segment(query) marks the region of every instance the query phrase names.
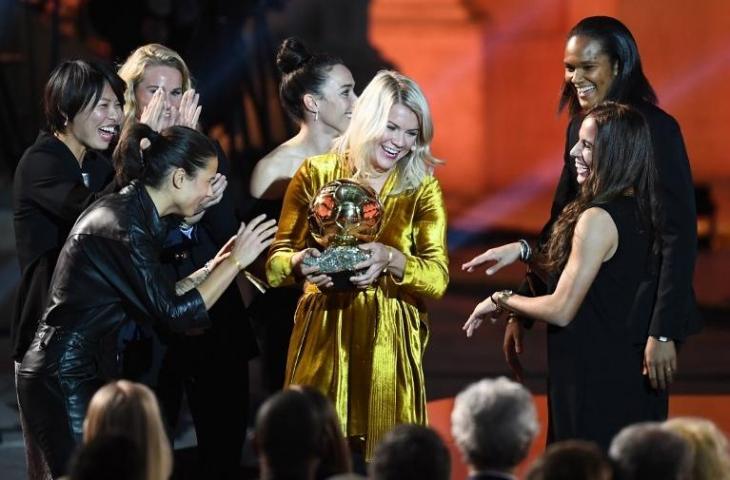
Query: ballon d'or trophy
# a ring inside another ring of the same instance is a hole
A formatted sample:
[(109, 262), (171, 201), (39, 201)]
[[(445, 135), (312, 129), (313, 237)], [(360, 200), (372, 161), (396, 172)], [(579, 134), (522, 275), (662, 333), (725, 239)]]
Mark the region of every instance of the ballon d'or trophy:
[(325, 248), (320, 257), (306, 257), (304, 263), (309, 266), (317, 265), (322, 273), (328, 274), (332, 278), (334, 290), (347, 290), (354, 287), (348, 279), (356, 274), (355, 265), (369, 258), (371, 252), (358, 248), (358, 244), (374, 241), (380, 230), (383, 209), (375, 191), (371, 187), (346, 179), (340, 179), (329, 183), (321, 188), (310, 204), (308, 218), (310, 232), (318, 244)]

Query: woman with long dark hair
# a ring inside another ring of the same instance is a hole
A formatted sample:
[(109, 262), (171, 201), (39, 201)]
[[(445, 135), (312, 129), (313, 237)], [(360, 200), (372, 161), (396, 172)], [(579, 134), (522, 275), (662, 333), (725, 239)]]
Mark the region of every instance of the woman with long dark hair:
[[(617, 19), (605, 16), (586, 17), (576, 24), (567, 35), (564, 56), (564, 81), (559, 110), (567, 109), (571, 119), (566, 134), (563, 170), (554, 197), (550, 219), (543, 229), (536, 251), (546, 244), (553, 224), (566, 206), (576, 198), (579, 192), (575, 164), (569, 152), (577, 140), (579, 127), (587, 111), (606, 100), (630, 105), (643, 114), (648, 123), (658, 176), (658, 186), (665, 220), (661, 229), (662, 247), (657, 284), (641, 290), (640, 295), (655, 296), (644, 360), (649, 381), (656, 389), (666, 389), (676, 375), (677, 363), (676, 344), (700, 329), (700, 323), (692, 286), (694, 266), (697, 252), (696, 212), (691, 171), (680, 127), (675, 119), (657, 106), (657, 97), (644, 73), (636, 41), (627, 27)], [(490, 275), (519, 259), (529, 263), (531, 250), (525, 240), (489, 250), (464, 264), (462, 268), (470, 271), (487, 262), (497, 262), (486, 270)], [(529, 326), (529, 319), (507, 323), (503, 347), (506, 360), (519, 376), (521, 371), (518, 355), (523, 352), (523, 325)]]
[[(117, 335), (120, 328), (132, 321), (150, 324), (164, 324), (170, 329), (181, 332), (210, 326), (207, 309), (212, 307), (241, 270), (252, 262), (269, 243), (275, 230), (274, 221), (263, 222), (263, 216), (242, 227), (219, 254), (217, 265), (201, 284), (181, 295), (176, 294), (174, 280), (162, 273), (160, 252), (168, 230), (167, 216), (190, 216), (198, 210), (202, 201), (210, 195), (218, 163), (214, 146), (204, 135), (186, 127), (169, 127), (158, 134), (144, 123), (126, 128), (115, 152), (118, 175), (132, 182), (118, 193), (105, 196), (86, 210), (72, 229), (61, 252), (51, 285), (49, 303), (35, 337), (18, 371), (19, 403), (26, 413), (30, 430), (39, 443), (54, 478), (62, 475), (71, 452), (81, 436), (84, 416), (91, 397), (100, 386), (119, 375)], [(242, 317), (230, 321), (246, 321)]]
[[(342, 134), (349, 124), (356, 97), (354, 91), (354, 78), (341, 59), (327, 54), (311, 53), (301, 41), (292, 37), (283, 41), (278, 50), (276, 64), (282, 76), (279, 88), (280, 101), (286, 112), (299, 128), (297, 134), (280, 145), (257, 162), (251, 177), (250, 192), (254, 200), (253, 214), (265, 213), (272, 218), (279, 218), (286, 188), (294, 175), (306, 158), (326, 153), (330, 150), (334, 139)], [(283, 387), (287, 352), (297, 303), (302, 291), (301, 285), (290, 285), (270, 289), (255, 298), (251, 305), (252, 314), (261, 336), (264, 387), (270, 394)]]
[(576, 199), (566, 206), (552, 227), (550, 238), (536, 261), (537, 265), (558, 281), (551, 294), (534, 297), (517, 295), (507, 290), (494, 293), (478, 305), (464, 326), (468, 336), (486, 319), (506, 311), (548, 323), (549, 442), (575, 438), (594, 441), (606, 449), (614, 435), (625, 426), (639, 421), (660, 420), (666, 417), (668, 399), (666, 391), (655, 391), (642, 374), (653, 297), (636, 297), (636, 292), (656, 275), (661, 246), (659, 208), (656, 190), (656, 175), (648, 126), (640, 112), (628, 106), (607, 102), (590, 110), (580, 126), (579, 139), (571, 150), (580, 190)]

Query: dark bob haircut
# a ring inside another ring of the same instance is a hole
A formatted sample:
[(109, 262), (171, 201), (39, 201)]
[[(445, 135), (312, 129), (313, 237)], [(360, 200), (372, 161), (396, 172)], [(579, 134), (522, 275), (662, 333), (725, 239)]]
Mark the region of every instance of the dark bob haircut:
[[(139, 180), (142, 184), (159, 188), (168, 173), (173, 169), (182, 168), (188, 176), (193, 176), (201, 169), (206, 167), (211, 158), (218, 158), (214, 143), (203, 134), (193, 129), (182, 126), (174, 126), (163, 129), (159, 134), (143, 123), (132, 124), (128, 123), (123, 130), (113, 156), (117, 185), (123, 186), (134, 180)], [(139, 143), (145, 138), (151, 143), (143, 151)]]
[(77, 114), (89, 105), (95, 105), (103, 93), (104, 85), (108, 82), (120, 104), (124, 106), (124, 96), (125, 84), (115, 72), (104, 65), (96, 62), (81, 60), (69, 60), (63, 62), (54, 69), (45, 87), (44, 98), (44, 111), (46, 119), (47, 127), (51, 133), (64, 132), (68, 121), (72, 121)]
[[(631, 105), (645, 103), (657, 104), (657, 96), (643, 72), (637, 45), (631, 33), (625, 25), (615, 18), (604, 16), (591, 16), (583, 19), (574, 26), (567, 35), (566, 40), (576, 36), (588, 37), (599, 42), (603, 53), (608, 55), (612, 64), (617, 64), (618, 71), (604, 100)], [(567, 104), (570, 115), (574, 115), (581, 111), (574, 86), (564, 82), (559, 107), (561, 112)]]

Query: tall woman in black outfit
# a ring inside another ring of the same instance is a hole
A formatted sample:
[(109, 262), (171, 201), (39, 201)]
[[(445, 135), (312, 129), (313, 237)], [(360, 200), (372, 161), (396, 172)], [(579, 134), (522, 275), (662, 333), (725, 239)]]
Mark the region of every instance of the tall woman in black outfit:
[(579, 189), (578, 197), (564, 208), (552, 227), (551, 235), (536, 264), (558, 279), (551, 294), (535, 297), (516, 295), (507, 290), (495, 293), (478, 305), (464, 326), (468, 336), (488, 317), (499, 315), (501, 309), (548, 323), (548, 393), (550, 442), (576, 438), (592, 441), (607, 449), (614, 435), (628, 424), (665, 418), (668, 405), (666, 392), (653, 390), (641, 372), (653, 298), (648, 296), (636, 299), (636, 291), (656, 273), (661, 243), (659, 232), (659, 211), (655, 182), (656, 175), (648, 126), (640, 112), (628, 106), (607, 102), (592, 109), (581, 123), (578, 140), (571, 150)]
[[(15, 172), (13, 191), (14, 228), (21, 276), (13, 312), (11, 326), (12, 356), (18, 366), (32, 340), (46, 304), (51, 277), (64, 241), (77, 218), (96, 198), (104, 193), (103, 188), (111, 182), (114, 172), (111, 162), (94, 152), (108, 149), (121, 124), (124, 86), (120, 78), (113, 72), (102, 65), (79, 60), (62, 62), (52, 73), (45, 87), (44, 106), (47, 128), (40, 132), (34, 144), (28, 148), (19, 162)], [(26, 431), (24, 414), (21, 409), (20, 417), (24, 432), (28, 479), (34, 480), (47, 477), (40, 453), (32, 437)]]
[[(551, 210), (551, 217), (543, 230), (539, 244), (545, 245), (554, 223), (566, 205), (575, 199), (579, 191), (575, 167), (569, 151), (577, 140), (579, 127), (586, 111), (606, 99), (631, 105), (644, 115), (649, 127), (658, 174), (658, 186), (663, 207), (662, 248), (657, 284), (644, 284), (636, 296), (653, 297), (644, 361), (646, 374), (654, 388), (665, 389), (676, 375), (677, 363), (676, 343), (699, 330), (700, 324), (692, 284), (697, 249), (696, 212), (691, 171), (681, 131), (676, 120), (657, 106), (657, 97), (643, 71), (637, 45), (630, 31), (618, 19), (602, 16), (584, 18), (568, 32), (564, 59), (564, 82), (560, 109), (567, 107), (571, 118), (566, 134), (564, 165)], [(487, 262), (498, 262), (487, 270), (489, 275), (520, 258), (520, 244), (514, 243), (489, 250), (466, 263), (462, 268), (470, 270)], [(504, 349), (506, 360), (519, 375), (521, 369), (517, 355), (522, 353), (523, 324), (530, 325), (529, 320), (509, 322), (505, 330)]]
[(49, 304), (35, 337), (23, 360), (18, 375), (19, 398), (31, 431), (39, 443), (54, 478), (62, 475), (74, 445), (80, 438), (87, 405), (94, 392), (109, 379), (118, 376), (116, 338), (119, 328), (129, 322), (162, 323), (177, 331), (208, 327), (210, 323), (207, 313), (240, 271), (251, 262), (270, 242), (275, 229), (273, 221), (262, 222), (262, 216), (239, 229), (237, 238), (228, 245), (230, 251), (219, 255), (218, 264), (201, 284), (181, 295), (176, 295), (174, 282), (162, 273), (159, 255), (168, 230), (167, 216), (190, 216), (200, 208), (200, 203), (210, 194), (218, 163), (213, 145), (204, 135), (185, 127), (170, 127), (157, 134), (143, 123), (125, 130), (115, 153), (120, 176), (132, 182), (120, 192), (103, 197), (84, 212), (71, 231), (59, 257), (51, 285)]
[[(163, 416), (171, 438), (179, 419), (184, 392), (187, 398), (196, 431), (200, 473), (213, 478), (238, 477), (246, 431), (249, 397), (248, 361), (257, 351), (254, 335), (249, 322), (233, 320), (247, 315), (236, 284), (232, 284), (210, 312), (211, 329), (173, 333), (163, 327), (156, 329), (165, 347), (159, 371), (144, 372), (144, 362), (127, 362), (127, 366), (142, 363), (142, 372), (126, 370), (131, 379), (143, 372), (142, 379), (151, 384), (159, 400)], [(171, 123), (196, 128), (201, 110), (190, 72), (184, 60), (176, 51), (159, 44), (146, 44), (134, 50), (120, 68), (119, 74), (127, 84), (125, 114), (127, 123), (144, 122), (158, 130)], [(188, 282), (185, 278), (202, 268), (237, 229), (232, 192), (225, 187), (231, 164), (218, 144), (214, 142), (218, 158), (218, 176), (214, 185), (214, 195), (203, 204), (204, 209), (181, 222), (167, 235), (162, 253), (163, 271), (176, 281)], [(134, 355), (127, 351), (127, 359)]]

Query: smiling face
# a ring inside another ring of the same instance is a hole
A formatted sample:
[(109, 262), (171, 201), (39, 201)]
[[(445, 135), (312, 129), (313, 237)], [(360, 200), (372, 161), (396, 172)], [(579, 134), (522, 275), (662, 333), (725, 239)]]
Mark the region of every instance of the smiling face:
[(173, 181), (176, 187), (175, 191), (174, 202), (177, 207), (175, 213), (185, 217), (190, 217), (202, 211), (200, 205), (206, 197), (212, 195), (212, 182), (216, 175), (218, 164), (217, 157), (210, 157), (205, 167), (194, 172), (192, 176), (187, 175), (183, 169), (177, 169), (173, 174)]
[(357, 97), (354, 92), (354, 88), (355, 82), (350, 71), (344, 65), (338, 64), (333, 66), (328, 73), (327, 78), (320, 89), (320, 95), (316, 96), (318, 111), (318, 121), (322, 122), (335, 130), (340, 134), (346, 129), (349, 124), (352, 115), (352, 111)]
[(585, 36), (577, 35), (570, 38), (566, 44), (564, 60), (565, 72), (565, 82), (574, 87), (580, 107), (585, 111), (591, 108), (605, 100), (615, 78), (618, 67), (616, 63), (612, 63), (610, 57), (602, 51), (602, 47), (599, 41)]
[(178, 69), (165, 65), (152, 65), (145, 68), (142, 79), (136, 87), (134, 92), (137, 106), (136, 116), (139, 118), (143, 110), (151, 100), (153, 95), (158, 89), (162, 89), (166, 101), (170, 107), (179, 108), (183, 92), (182, 81), (182, 74)]
[(96, 104), (90, 104), (76, 114), (68, 124), (65, 131), (69, 138), (87, 148), (98, 150), (105, 150), (118, 131), (122, 115), (122, 106), (110, 85), (105, 82), (103, 91)]
[(591, 173), (591, 168), (593, 163), (592, 156), (597, 130), (597, 125), (594, 117), (588, 116), (582, 122), (579, 132), (579, 140), (573, 147), (569, 153), (574, 160), (577, 173), (577, 182), (580, 184), (584, 183)]
[(419, 123), (416, 114), (409, 108), (401, 104), (396, 104), (391, 107), (385, 131), (377, 143), (376, 147), (373, 167), (376, 172), (387, 172), (396, 166), (397, 162), (408, 154), (415, 144), (419, 134)]

